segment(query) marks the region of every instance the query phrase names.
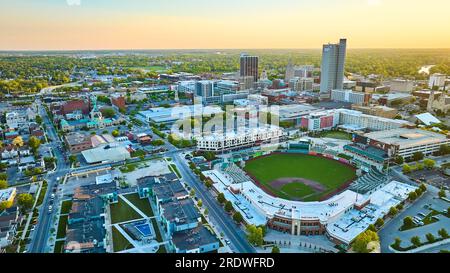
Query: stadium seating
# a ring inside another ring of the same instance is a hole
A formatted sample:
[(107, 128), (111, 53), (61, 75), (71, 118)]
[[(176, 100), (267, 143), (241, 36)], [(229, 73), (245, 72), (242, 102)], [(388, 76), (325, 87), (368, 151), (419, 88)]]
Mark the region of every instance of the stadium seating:
[(236, 165), (232, 163), (226, 166), (223, 171), (233, 179), (233, 183), (236, 184), (246, 182), (251, 180), (243, 170)]
[(374, 167), (372, 167), (369, 173), (368, 173), (361, 177), (353, 183), (350, 187), (350, 189), (359, 193), (364, 194), (368, 192), (372, 191), (376, 189), (382, 185), (388, 182), (389, 182), (389, 176), (381, 171)]

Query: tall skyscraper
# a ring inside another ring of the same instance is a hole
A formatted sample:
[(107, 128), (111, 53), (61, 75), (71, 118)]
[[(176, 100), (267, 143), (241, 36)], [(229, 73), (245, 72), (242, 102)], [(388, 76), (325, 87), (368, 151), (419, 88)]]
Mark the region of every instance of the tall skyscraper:
[(254, 80), (256, 83), (259, 79), (259, 70), (258, 72), (259, 58), (256, 56), (251, 56), (247, 54), (243, 53), (245, 54), (241, 54), (240, 61), (240, 74), (241, 78), (244, 77), (252, 76)]
[(320, 93), (327, 93), (334, 89), (342, 90), (343, 88), (344, 71), (346, 55), (347, 39), (340, 39), (339, 44), (327, 44), (323, 46), (322, 62), (321, 71), (321, 80)]

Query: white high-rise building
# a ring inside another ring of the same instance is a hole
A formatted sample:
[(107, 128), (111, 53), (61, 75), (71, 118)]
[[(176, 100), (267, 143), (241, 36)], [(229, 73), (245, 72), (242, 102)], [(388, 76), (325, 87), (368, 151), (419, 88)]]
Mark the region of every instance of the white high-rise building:
[(431, 89), (436, 86), (437, 87), (441, 88), (445, 86), (446, 76), (447, 75), (436, 73), (432, 75), (431, 74), (429, 81), (429, 88)]

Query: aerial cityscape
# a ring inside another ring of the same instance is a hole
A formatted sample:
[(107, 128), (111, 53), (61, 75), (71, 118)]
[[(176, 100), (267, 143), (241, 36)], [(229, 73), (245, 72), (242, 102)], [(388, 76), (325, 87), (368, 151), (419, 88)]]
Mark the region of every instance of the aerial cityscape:
[[(223, 13), (240, 6), (239, 1), (192, 1), (150, 4), (113, 1), (109, 6), (101, 1), (62, 1), (48, 0), (28, 5), (21, 0), (16, 3), (1, 1), (0, 32), (12, 38), (0, 42), (0, 255), (17, 254), (123, 253), (155, 255), (196, 253), (224, 255), (232, 253), (270, 254), (285, 253), (305, 254), (364, 253), (450, 253), (450, 245), (450, 23), (448, 15), (426, 27), (442, 31), (438, 39), (428, 38), (418, 29), (416, 39), (431, 39), (416, 43), (407, 26), (395, 40), (382, 22), (365, 44), (360, 32), (369, 26), (363, 23), (352, 31), (334, 25), (325, 36), (321, 23), (316, 26), (321, 34), (313, 35), (314, 24), (309, 22), (282, 30), (284, 36), (269, 39), (273, 28), (249, 30), (255, 23), (237, 19), (245, 30), (235, 30), (235, 38), (221, 23), (232, 18), (218, 13), (215, 23), (202, 28), (199, 22), (213, 20), (209, 15), (194, 17), (193, 13), (221, 9)], [(360, 9), (362, 13), (394, 9), (399, 1), (364, 1), (348, 1), (348, 10)], [(289, 0), (279, 0), (279, 5), (292, 4), (292, 9), (316, 11), (327, 2), (331, 6), (323, 9), (324, 15), (336, 6), (329, 1), (321, 0), (319, 4), (294, 3)], [(38, 22), (32, 16), (20, 22), (25, 14), (38, 10), (68, 19), (56, 26), (57, 18), (45, 18)], [(144, 16), (147, 8), (150, 22), (140, 41), (131, 42), (144, 28), (145, 20), (133, 19), (125, 23), (127, 16)], [(411, 1), (411, 13), (424, 9), (433, 2), (448, 6), (446, 1), (432, 0), (427, 4)], [(82, 21), (78, 31), (73, 23), (97, 12), (89, 31)], [(261, 1), (261, 14), (269, 14), (274, 1)], [(168, 13), (172, 4), (186, 7), (186, 14)], [(101, 20), (110, 13), (118, 16), (116, 23)], [(264, 20), (282, 20), (277, 11)], [(186, 25), (185, 33), (172, 27), (176, 23)], [(256, 7), (248, 16), (250, 20), (258, 15)], [(105, 36), (105, 24), (109, 24), (112, 32)], [(166, 26), (153, 22), (159, 19), (167, 21)], [(384, 30), (387, 39), (378, 38)], [(223, 44), (221, 39), (236, 39)], [(291, 40), (283, 45), (278, 39)], [(240, 10), (234, 16), (246, 16)], [(92, 32), (97, 26), (98, 38)]]

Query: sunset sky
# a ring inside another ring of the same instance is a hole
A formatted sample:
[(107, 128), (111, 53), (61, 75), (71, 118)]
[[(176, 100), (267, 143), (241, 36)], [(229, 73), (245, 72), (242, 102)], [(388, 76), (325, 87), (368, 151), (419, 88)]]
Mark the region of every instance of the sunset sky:
[(234, 48), (320, 48), (323, 43), (337, 41), (341, 37), (349, 38), (349, 48), (450, 48), (450, 1), (445, 0), (235, 0), (58, 0), (0, 0), (0, 50), (56, 50), (79, 49), (170, 49), (215, 48), (219, 49)]

